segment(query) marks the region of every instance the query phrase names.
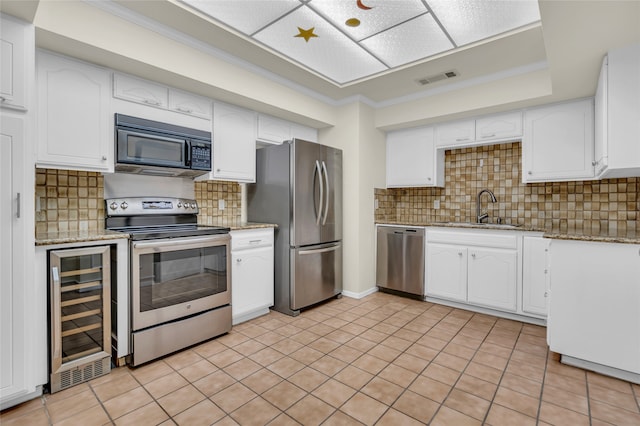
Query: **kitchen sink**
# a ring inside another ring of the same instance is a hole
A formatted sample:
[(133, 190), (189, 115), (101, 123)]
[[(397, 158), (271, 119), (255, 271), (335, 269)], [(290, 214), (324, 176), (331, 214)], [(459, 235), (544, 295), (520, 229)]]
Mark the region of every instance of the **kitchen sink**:
[(494, 223), (490, 223), (460, 222), (450, 222), (447, 221), (443, 222), (434, 222), (433, 225), (457, 226), (462, 227), (479, 227), (479, 228), (483, 227), (499, 229), (519, 229), (523, 225), (515, 224)]

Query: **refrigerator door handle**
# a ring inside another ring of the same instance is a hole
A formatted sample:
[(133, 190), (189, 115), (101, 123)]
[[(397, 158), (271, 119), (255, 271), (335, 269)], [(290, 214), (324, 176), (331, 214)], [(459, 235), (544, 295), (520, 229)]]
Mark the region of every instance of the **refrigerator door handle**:
[(322, 163), (322, 167), (326, 185), (326, 192), (325, 209), (322, 222), (322, 226), (326, 224), (326, 222), (329, 210), (330, 192), (329, 179), (326, 164), (323, 160)]
[(319, 225), (322, 218), (322, 212), (324, 193), (324, 185), (322, 179), (322, 171), (319, 160), (316, 160), (315, 165), (316, 176), (318, 180), (320, 187), (319, 205), (318, 205), (316, 213), (316, 225)]
[(339, 245), (334, 245), (334, 246), (317, 249), (303, 250), (299, 250), (298, 253), (300, 255), (316, 254), (328, 252), (335, 251), (339, 248)]

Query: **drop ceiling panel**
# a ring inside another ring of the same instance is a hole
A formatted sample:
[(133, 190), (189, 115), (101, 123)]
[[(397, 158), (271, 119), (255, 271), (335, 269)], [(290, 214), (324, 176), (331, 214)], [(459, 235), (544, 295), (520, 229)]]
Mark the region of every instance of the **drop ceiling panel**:
[(537, 1), (533, 0), (466, 0), (462, 1), (442, 0), (426, 0), (433, 12), (458, 46), (462, 46), (500, 34), (540, 20)]
[(359, 3), (355, 0), (351, 1), (319, 0), (311, 0), (307, 5), (327, 19), (355, 40), (359, 41), (406, 21), (429, 12), (421, 0), (400, 1), (396, 0), (363, 0)]
[[(298, 61), (307, 67), (337, 82), (349, 82), (387, 69), (382, 63), (363, 49), (356, 43), (325, 20), (321, 18), (307, 7), (302, 7), (254, 35), (254, 38), (288, 57)], [(303, 36), (299, 36), (305, 32), (312, 35), (306, 40)]]
[(430, 14), (425, 14), (367, 39), (361, 43), (371, 52), (392, 68), (422, 59), (453, 48), (454, 46), (443, 32)]

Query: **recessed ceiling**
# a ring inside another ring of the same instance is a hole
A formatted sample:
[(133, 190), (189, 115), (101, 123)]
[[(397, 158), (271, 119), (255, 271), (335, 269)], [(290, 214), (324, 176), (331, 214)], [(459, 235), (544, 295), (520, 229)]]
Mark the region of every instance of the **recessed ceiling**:
[(540, 15), (537, 0), (181, 0), (182, 3), (269, 50), (339, 86), (360, 82), (410, 64), (415, 64), (456, 49), (487, 40), (540, 21)]

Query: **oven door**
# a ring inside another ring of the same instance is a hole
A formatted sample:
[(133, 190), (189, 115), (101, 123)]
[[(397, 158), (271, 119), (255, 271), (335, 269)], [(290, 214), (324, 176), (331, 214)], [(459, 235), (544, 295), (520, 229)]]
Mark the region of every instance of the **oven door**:
[(214, 308), (230, 304), (231, 299), (230, 282), (230, 235), (223, 235), (139, 241), (132, 241), (131, 259), (132, 313), (132, 331), (136, 331), (166, 322), (196, 314)]

